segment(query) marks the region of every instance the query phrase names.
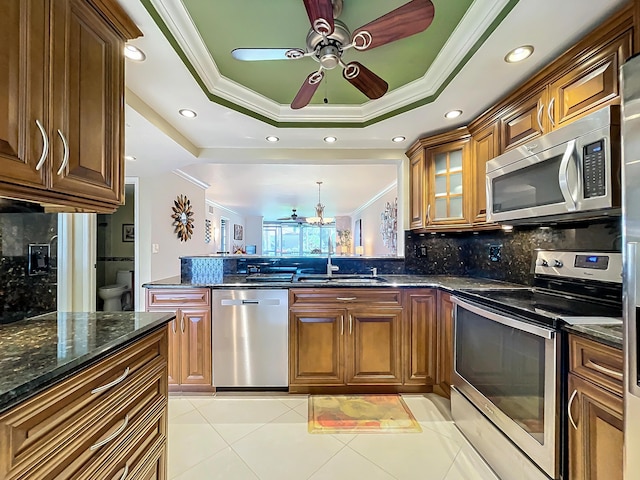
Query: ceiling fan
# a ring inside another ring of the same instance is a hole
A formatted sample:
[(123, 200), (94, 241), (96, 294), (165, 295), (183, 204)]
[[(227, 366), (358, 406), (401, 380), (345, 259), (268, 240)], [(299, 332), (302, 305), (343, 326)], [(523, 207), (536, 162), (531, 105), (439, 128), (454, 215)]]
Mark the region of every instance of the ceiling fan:
[(424, 31), (432, 22), (434, 15), (434, 6), (431, 0), (413, 0), (359, 28), (351, 35), (347, 26), (337, 18), (342, 10), (342, 0), (303, 0), (312, 27), (307, 35), (306, 44), (306, 51), (299, 48), (238, 48), (231, 52), (235, 59), (246, 61), (277, 60), (295, 60), (309, 56), (320, 64), (319, 69), (309, 74), (291, 104), (291, 109), (299, 109), (308, 105), (324, 77), (324, 70), (330, 70), (340, 65), (343, 69), (343, 77), (370, 99), (381, 98), (388, 90), (388, 83), (357, 61), (346, 63), (341, 59), (345, 50), (352, 48), (361, 51), (369, 50)]
[(291, 215), (287, 217), (282, 217), (277, 219), (277, 220), (282, 221), (295, 221), (299, 223), (303, 223), (306, 222), (306, 217), (302, 217), (297, 214), (297, 209), (294, 208)]

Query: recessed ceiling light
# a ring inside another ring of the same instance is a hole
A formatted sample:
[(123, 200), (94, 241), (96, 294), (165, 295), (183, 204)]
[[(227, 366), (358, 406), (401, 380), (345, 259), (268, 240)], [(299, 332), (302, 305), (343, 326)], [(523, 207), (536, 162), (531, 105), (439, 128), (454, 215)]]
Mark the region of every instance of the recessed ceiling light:
[(134, 61), (142, 62), (146, 59), (146, 55), (142, 50), (137, 47), (133, 45), (126, 45), (124, 48), (124, 53), (126, 57)]
[(448, 112), (443, 116), (448, 119), (453, 119), (458, 117), (463, 114), (462, 110), (453, 110)]
[(277, 142), (279, 141), (279, 137), (275, 136), (267, 136), (266, 139), (269, 142)]
[(534, 47), (530, 45), (525, 45), (516, 48), (507, 53), (507, 54), (504, 58), (505, 62), (510, 63), (514, 63), (519, 62), (529, 57), (534, 52)]
[(324, 137), (324, 141), (328, 143), (333, 143), (337, 141), (337, 138), (333, 136), (326, 136), (328, 137)]
[(130, 155), (126, 155), (124, 158), (125, 160), (130, 161), (135, 161), (137, 158), (134, 156)]
[(198, 114), (194, 111), (189, 109), (180, 109), (179, 111), (180, 115), (181, 115), (187, 118), (195, 118), (197, 115)]
[(395, 136), (397, 137), (393, 137), (392, 140), (393, 142), (398, 143), (405, 141), (406, 137), (402, 136)]

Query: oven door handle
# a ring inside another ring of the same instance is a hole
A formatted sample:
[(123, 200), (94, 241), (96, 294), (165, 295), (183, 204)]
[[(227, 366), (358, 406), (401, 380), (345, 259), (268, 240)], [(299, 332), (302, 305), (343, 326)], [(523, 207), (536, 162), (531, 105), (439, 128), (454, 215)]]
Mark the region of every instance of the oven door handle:
[(460, 298), (453, 296), (450, 300), (456, 305), (480, 316), (484, 317), (510, 327), (523, 331), (548, 339), (553, 339), (555, 336), (555, 331), (523, 321), (511, 318), (492, 311), (460, 299)]

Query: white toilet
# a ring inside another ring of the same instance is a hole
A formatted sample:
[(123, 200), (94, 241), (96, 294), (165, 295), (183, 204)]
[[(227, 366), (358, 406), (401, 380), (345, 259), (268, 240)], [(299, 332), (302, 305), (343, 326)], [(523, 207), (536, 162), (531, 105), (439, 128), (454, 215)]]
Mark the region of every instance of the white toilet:
[(99, 288), (98, 293), (99, 297), (104, 300), (103, 311), (122, 311), (123, 305), (129, 305), (131, 297), (131, 272), (129, 271), (119, 270), (116, 275), (116, 284), (108, 285)]

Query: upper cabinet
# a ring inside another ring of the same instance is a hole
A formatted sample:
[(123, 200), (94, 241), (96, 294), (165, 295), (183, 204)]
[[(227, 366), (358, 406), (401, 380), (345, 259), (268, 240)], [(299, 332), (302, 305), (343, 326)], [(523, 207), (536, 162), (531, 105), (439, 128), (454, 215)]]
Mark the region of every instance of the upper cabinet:
[(471, 192), (472, 165), (469, 147), (470, 136), (465, 127), (448, 133), (420, 140), (414, 144), (408, 154), (410, 161), (410, 210), (411, 228), (445, 228), (470, 224), (473, 196)]
[[(572, 122), (600, 108), (620, 102), (618, 69), (634, 52), (634, 5), (630, 3), (590, 33), (573, 47), (475, 120), (466, 127), (418, 140), (407, 152), (410, 162), (410, 229), (430, 230), (494, 228), (486, 222), (486, 163), (494, 157)], [(635, 51), (640, 50), (636, 44)]]
[(66, 207), (70, 210), (104, 212), (112, 211), (123, 202), (124, 176), (123, 150), (124, 66), (123, 48), (126, 40), (142, 34), (114, 0), (23, 0), (0, 0), (3, 13), (0, 19), (0, 147), (0, 195)]

